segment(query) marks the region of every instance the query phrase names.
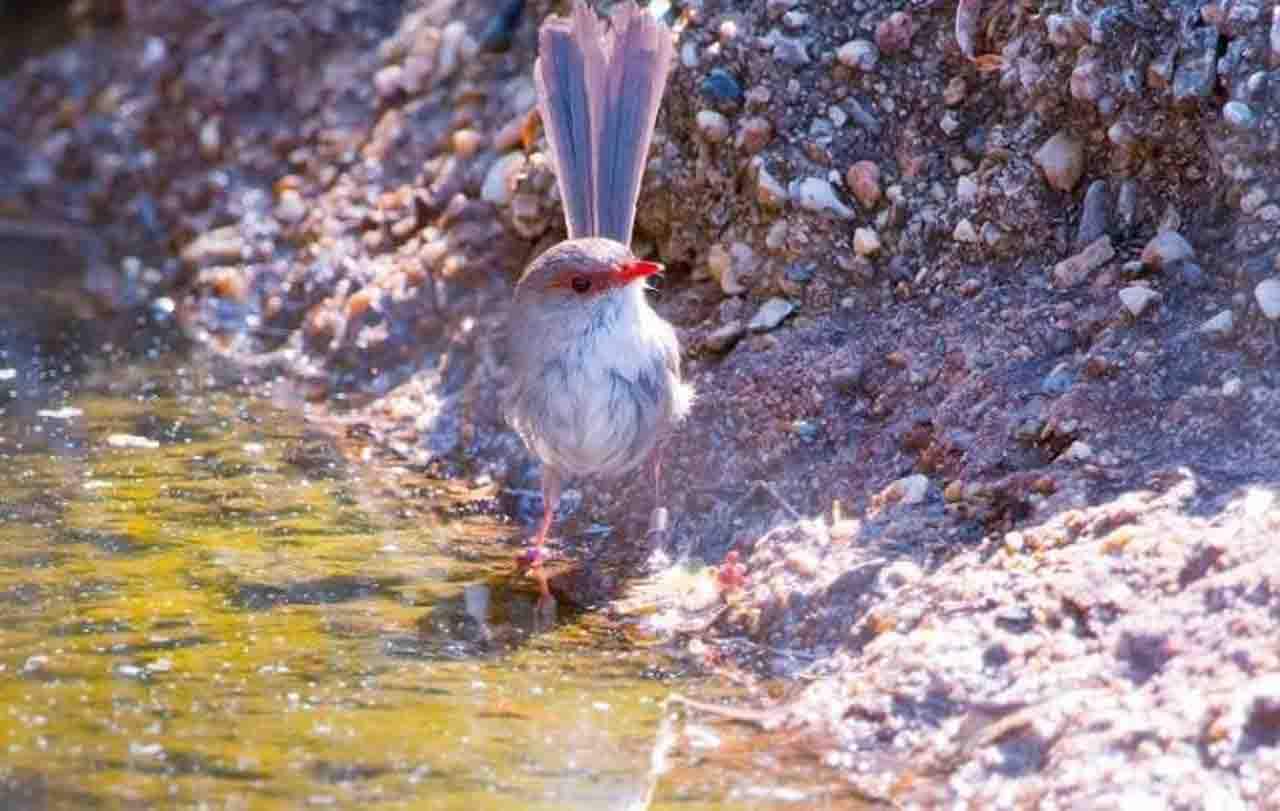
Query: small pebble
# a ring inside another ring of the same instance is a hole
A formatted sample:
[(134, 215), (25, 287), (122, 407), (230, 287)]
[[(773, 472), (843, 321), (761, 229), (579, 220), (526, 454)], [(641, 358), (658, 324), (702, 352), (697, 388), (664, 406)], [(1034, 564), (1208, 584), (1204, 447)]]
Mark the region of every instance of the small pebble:
[(1150, 304), (1160, 298), (1160, 294), (1144, 286), (1128, 286), (1119, 291), (1119, 297), (1126, 310), (1135, 318), (1140, 317)]
[(784, 14), (782, 20), (784, 27), (793, 30), (799, 30), (804, 28), (809, 22), (809, 15), (799, 10), (791, 10)]
[(763, 117), (753, 116), (745, 119), (741, 122), (735, 141), (735, 148), (749, 155), (753, 155), (764, 149), (772, 138), (772, 127), (769, 121)]
[(772, 54), (775, 61), (782, 64), (796, 67), (806, 65), (811, 61), (807, 49), (808, 41), (798, 37), (789, 37), (776, 30), (771, 32), (768, 38), (772, 43)]
[(964, 204), (970, 205), (975, 202), (978, 194), (978, 186), (974, 179), (968, 175), (963, 175), (958, 179), (957, 184), (956, 194), (958, 201)]
[(877, 233), (873, 228), (865, 227), (855, 229), (853, 243), (854, 249), (856, 254), (863, 257), (869, 257), (873, 256), (879, 252), (881, 247), (881, 243)]
[(785, 277), (788, 281), (798, 285), (806, 284), (811, 281), (816, 273), (816, 267), (813, 263), (799, 262), (795, 262), (788, 265), (784, 273)]
[(882, 132), (882, 126), (877, 118), (873, 115), (860, 103), (855, 99), (851, 97), (844, 102), (853, 121), (860, 127), (866, 130), (871, 134), (877, 136)]
[(969, 244), (976, 244), (980, 238), (972, 222), (966, 218), (962, 218), (957, 224), (953, 231), (953, 239), (958, 242)]
[(1149, 269), (1158, 271), (1170, 267), (1175, 263), (1194, 259), (1194, 250), (1184, 237), (1175, 231), (1167, 230), (1159, 233), (1149, 241), (1142, 251), (1141, 258), (1142, 264)]
[(185, 247), (181, 254), (184, 263), (193, 268), (198, 269), (216, 265), (235, 264), (242, 261), (245, 245), (236, 226), (230, 225), (213, 229), (202, 234)]
[(1242, 196), (1240, 203), (1240, 208), (1243, 213), (1251, 215), (1256, 213), (1266, 202), (1268, 198), (1268, 192), (1263, 186), (1255, 186)]
[(965, 81), (962, 77), (957, 76), (952, 78), (945, 87), (943, 94), (943, 100), (946, 105), (952, 107), (956, 106), (962, 103), (967, 95), (967, 85)]
[(1083, 174), (1084, 164), (1083, 143), (1065, 132), (1058, 132), (1042, 145), (1034, 156), (1034, 160), (1043, 172), (1050, 186), (1060, 191), (1069, 192), (1074, 189)]
[(1123, 150), (1129, 149), (1136, 145), (1139, 139), (1138, 133), (1131, 124), (1125, 121), (1116, 121), (1107, 129), (1107, 137), (1110, 143)]
[(1054, 285), (1061, 288), (1073, 287), (1085, 281), (1089, 274), (1106, 264), (1116, 255), (1109, 235), (1104, 235), (1081, 251), (1055, 265), (1052, 275)]
[(738, 107), (742, 102), (744, 94), (740, 83), (730, 72), (722, 68), (715, 68), (709, 72), (699, 85), (699, 94), (710, 103), (721, 109)]
[(1059, 395), (1069, 391), (1075, 380), (1075, 376), (1067, 362), (1061, 362), (1052, 369), (1050, 373), (1042, 379), (1040, 388), (1042, 393), (1049, 395)]
[(1240, 101), (1229, 101), (1222, 108), (1223, 117), (1227, 124), (1235, 129), (1243, 131), (1252, 129), (1256, 122), (1256, 117), (1249, 105)]
[(984, 223), (981, 229), (981, 239), (989, 248), (998, 249), (1003, 246), (1005, 242), (1006, 232), (993, 222), (989, 221)]
[(385, 100), (400, 92), (403, 85), (403, 68), (399, 65), (389, 65), (377, 71), (374, 77), (374, 85), (379, 97)]
[(1280, 65), (1280, 3), (1272, 7), (1272, 19), (1268, 38), (1271, 55), (1271, 62), (1273, 66)]
[(841, 219), (852, 219), (855, 213), (839, 199), (832, 184), (823, 178), (809, 177), (793, 181), (788, 188), (789, 196), (800, 208), (817, 213), (829, 213)]
[(450, 76), (458, 66), (464, 63), (478, 51), (478, 45), (468, 34), (465, 23), (460, 20), (454, 20), (444, 26), (441, 32), (440, 43), (436, 67), (438, 78), (442, 80)]
[(1090, 58), (1079, 61), (1071, 74), (1069, 84), (1071, 94), (1076, 100), (1088, 103), (1096, 103), (1103, 94), (1104, 88), (1101, 64), (1095, 59)]
[(725, 116), (715, 110), (705, 109), (696, 113), (696, 124), (700, 133), (708, 142), (715, 143), (723, 142), (728, 138), (730, 131), (729, 121)]
[(1223, 396), (1230, 399), (1234, 399), (1238, 397), (1243, 393), (1244, 385), (1241, 378), (1233, 376), (1226, 380), (1221, 387), (1221, 392)]
[(837, 58), (842, 64), (851, 69), (863, 72), (869, 72), (874, 70), (879, 60), (879, 52), (874, 42), (863, 39), (857, 39), (846, 43), (837, 50)]
[(464, 128), (456, 131), (451, 135), (451, 142), (454, 153), (465, 158), (474, 156), (484, 145), (484, 137), (474, 129)]
[(712, 246), (708, 253), (708, 272), (719, 284), (724, 294), (730, 296), (740, 295), (748, 291), (750, 280), (758, 266), (759, 261), (751, 247), (743, 242), (735, 242), (727, 248), (719, 244)]
[(767, 249), (774, 253), (780, 253), (785, 247), (789, 230), (787, 221), (783, 219), (777, 219), (769, 228), (766, 234), (765, 244)]
[(500, 157), (487, 171), (481, 187), (481, 199), (500, 207), (504, 207), (510, 204), (516, 188), (517, 180), (526, 167), (528, 161), (522, 152), (511, 152)]
[(1081, 440), (1074, 440), (1058, 458), (1063, 461), (1084, 463), (1092, 460), (1095, 454), (1093, 448), (1087, 443)]
[(1270, 278), (1262, 281), (1256, 286), (1254, 291), (1255, 299), (1261, 311), (1266, 318), (1273, 321), (1280, 319), (1280, 279)]
[(1065, 49), (1079, 45), (1082, 33), (1082, 23), (1074, 15), (1066, 14), (1049, 14), (1046, 19), (1046, 28), (1049, 40), (1056, 47)]
[(1077, 250), (1095, 241), (1107, 232), (1109, 202), (1107, 184), (1104, 180), (1095, 180), (1088, 186), (1082, 207), (1081, 217), (1077, 232), (1075, 243)]
[(756, 197), (758, 202), (765, 207), (773, 209), (783, 208), (789, 198), (787, 191), (777, 179), (770, 173), (761, 160), (756, 169)]
[(847, 171), (845, 181), (853, 195), (864, 209), (869, 210), (874, 209), (880, 200), (882, 195), (880, 183), (881, 174), (878, 166), (875, 162), (868, 160), (862, 160), (853, 164)]
[(1138, 185), (1132, 178), (1122, 181), (1117, 198), (1115, 212), (1117, 224), (1122, 231), (1129, 232), (1136, 226), (1138, 217)]
[(199, 145), (202, 156), (210, 160), (215, 160), (219, 155), (222, 147), (221, 118), (211, 117), (201, 127), (199, 133)]
[(915, 474), (894, 481), (880, 494), (886, 503), (895, 503), (905, 506), (920, 504), (925, 500), (929, 486), (929, 478), (923, 474)]
[(1234, 318), (1231, 310), (1224, 310), (1203, 323), (1198, 329), (1201, 333), (1217, 337), (1224, 337), (1230, 335), (1234, 326)]
[(1272, 7), (1272, 19), (1268, 38), (1271, 57), (1271, 64), (1274, 66), (1280, 65), (1280, 3)]
[(912, 18), (907, 13), (899, 11), (894, 13), (877, 25), (875, 33), (875, 43), (882, 54), (891, 55), (907, 49), (914, 33), (914, 26)]
[(786, 299), (778, 298), (772, 298), (765, 302), (751, 319), (748, 325), (749, 330), (756, 333), (768, 332), (774, 329), (795, 311), (795, 305)]
[(293, 189), (285, 189), (281, 194), (275, 208), (275, 217), (281, 221), (290, 224), (294, 224), (302, 220), (307, 212), (306, 204), (299, 193)]

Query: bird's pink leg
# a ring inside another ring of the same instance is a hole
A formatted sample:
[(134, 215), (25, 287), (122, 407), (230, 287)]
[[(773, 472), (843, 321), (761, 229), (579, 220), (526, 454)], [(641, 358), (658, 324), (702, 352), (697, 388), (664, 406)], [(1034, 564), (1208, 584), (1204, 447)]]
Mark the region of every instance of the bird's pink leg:
[(544, 513), (532, 545), (517, 559), (520, 566), (527, 569), (539, 584), (540, 600), (545, 601), (551, 597), (546, 574), (542, 566), (544, 556), (543, 549), (561, 495), (562, 479), (561, 474), (554, 468), (548, 466), (543, 469), (542, 482), (542, 493), (544, 504)]
[(654, 502), (655, 508), (662, 506), (661, 495), (661, 474), (662, 452), (662, 445), (660, 444), (655, 447), (651, 453), (651, 459), (654, 493)]
[(668, 521), (668, 513), (662, 502), (661, 473), (662, 447), (659, 443), (651, 453), (650, 461), (652, 472), (654, 491), (654, 507), (650, 517), (649, 526), (646, 534), (649, 538), (666, 532)]

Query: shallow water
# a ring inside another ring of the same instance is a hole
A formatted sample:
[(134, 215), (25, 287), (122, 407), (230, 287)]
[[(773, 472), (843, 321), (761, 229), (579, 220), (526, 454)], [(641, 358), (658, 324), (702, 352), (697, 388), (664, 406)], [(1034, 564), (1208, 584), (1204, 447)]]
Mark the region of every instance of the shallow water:
[(631, 645), (617, 628), (590, 612), (539, 622), (530, 586), (508, 576), (519, 529), (491, 508), (495, 489), (429, 479), (422, 474), (347, 461), (360, 453), (308, 428), (302, 417), (242, 390), (213, 387), (201, 366), (130, 367), (99, 372), (70, 393), (44, 379), (38, 400), (31, 367), (8, 368), (0, 356), (0, 808), (88, 808), (99, 807), (541, 809), (740, 809), (850, 807), (827, 786), (792, 768), (746, 727), (677, 714), (663, 705), (673, 691), (746, 701), (717, 679), (691, 677), (662, 647)]

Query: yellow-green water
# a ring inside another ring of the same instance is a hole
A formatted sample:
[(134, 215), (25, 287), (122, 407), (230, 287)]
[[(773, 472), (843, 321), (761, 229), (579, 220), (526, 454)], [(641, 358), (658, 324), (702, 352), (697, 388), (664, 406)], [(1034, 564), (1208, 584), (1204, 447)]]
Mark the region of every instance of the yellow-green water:
[[(475, 489), (348, 461), (298, 416), (236, 391), (207, 390), (201, 371), (164, 368), (108, 375), (68, 396), (27, 403), (22, 373), (0, 387), (0, 808), (111, 808), (736, 809), (844, 807), (831, 793), (769, 771), (781, 763), (737, 727), (670, 717), (662, 702), (675, 690), (723, 695), (727, 688), (714, 680), (692, 681), (658, 647), (632, 647), (616, 629), (590, 614), (562, 617), (551, 627), (539, 627), (529, 587), (508, 577), (519, 527), (498, 517), (453, 517)], [(653, 769), (654, 750), (667, 753), (667, 769)]]

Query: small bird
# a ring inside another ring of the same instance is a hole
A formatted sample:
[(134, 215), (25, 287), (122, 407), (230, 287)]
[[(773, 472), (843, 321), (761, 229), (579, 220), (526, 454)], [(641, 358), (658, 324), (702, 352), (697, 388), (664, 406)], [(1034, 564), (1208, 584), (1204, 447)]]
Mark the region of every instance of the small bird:
[(673, 327), (654, 311), (645, 296), (645, 281), (663, 266), (635, 257), (630, 248), (637, 199), (656, 117), (671, 63), (673, 46), (670, 30), (628, 0), (611, 13), (608, 31), (583, 0), (576, 0), (569, 18), (551, 17), (541, 28), (535, 73), (539, 111), (546, 132), (566, 218), (568, 239), (546, 250), (527, 267), (518, 282), (507, 326), (511, 379), (505, 402), (506, 418), (541, 462), (544, 514), (532, 544), (520, 561), (537, 578), (543, 602), (551, 599), (541, 553), (567, 476), (618, 476), (649, 462), (660, 507), (660, 445), (690, 410), (694, 391), (681, 377), (679, 344)]

